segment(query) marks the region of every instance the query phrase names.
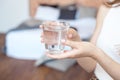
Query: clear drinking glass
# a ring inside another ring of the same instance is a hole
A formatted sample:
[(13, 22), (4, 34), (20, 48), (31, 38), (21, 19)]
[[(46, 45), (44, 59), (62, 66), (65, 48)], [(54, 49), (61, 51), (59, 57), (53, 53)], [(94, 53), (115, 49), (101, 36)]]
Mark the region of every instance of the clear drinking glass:
[(49, 21), (50, 22), (45, 22), (42, 24), (43, 28), (43, 33), (44, 37), (45, 47), (46, 51), (52, 54), (60, 53), (64, 51), (64, 47), (65, 47), (61, 42), (62, 40), (66, 40), (67, 36), (66, 38), (66, 34), (69, 28), (69, 25), (67, 23), (63, 22)]

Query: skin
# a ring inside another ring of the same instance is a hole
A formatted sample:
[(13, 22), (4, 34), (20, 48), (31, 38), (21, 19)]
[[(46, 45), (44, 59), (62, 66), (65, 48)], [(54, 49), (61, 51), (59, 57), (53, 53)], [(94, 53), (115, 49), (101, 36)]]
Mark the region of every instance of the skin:
[(57, 0), (30, 0), (30, 15), (33, 19), (35, 15), (38, 7), (43, 4), (48, 5), (55, 5), (62, 6), (66, 6), (74, 4), (76, 4), (76, 6), (80, 6), (80, 5), (88, 7), (92, 7), (99, 8), (99, 7), (101, 4), (102, 3), (101, 0), (63, 0), (65, 1)]
[(102, 1), (100, 0), (76, 0), (76, 4), (79, 5), (87, 6), (88, 7), (92, 7), (99, 8), (102, 3)]
[(65, 6), (73, 4), (75, 4), (75, 0), (63, 0), (65, 1), (57, 0), (30, 0), (30, 15), (33, 19), (35, 15), (38, 7), (43, 4), (48, 5), (52, 5)]
[[(91, 42), (87, 42), (81, 41), (81, 40), (79, 36), (76, 31), (75, 31), (71, 29), (69, 31), (67, 35), (68, 39), (69, 40), (63, 41), (62, 42), (63, 44), (71, 47), (72, 49), (73, 50), (66, 51), (58, 55), (46, 53), (47, 56), (55, 59), (60, 59), (71, 58), (76, 59), (79, 64), (88, 72), (93, 72), (96, 66), (96, 63), (99, 63), (110, 76), (115, 80), (120, 80), (120, 75), (119, 77), (120, 71), (120, 64), (111, 59), (109, 56), (104, 53), (105, 52), (101, 50), (101, 49), (96, 46), (96, 42), (97, 40), (102, 27), (103, 21), (105, 17), (109, 11), (109, 8), (103, 5), (103, 6), (100, 7), (97, 18), (97, 23), (96, 28), (92, 37), (90, 41)], [(43, 34), (42, 36), (42, 40), (44, 38)], [(41, 41), (44, 42), (44, 41), (45, 40)]]

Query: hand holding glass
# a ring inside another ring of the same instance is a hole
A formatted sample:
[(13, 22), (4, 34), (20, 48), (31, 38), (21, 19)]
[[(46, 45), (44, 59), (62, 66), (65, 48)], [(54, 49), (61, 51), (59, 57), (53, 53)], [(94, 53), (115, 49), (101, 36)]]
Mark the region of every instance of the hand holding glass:
[(69, 25), (67, 23), (63, 22), (62, 22), (48, 21), (50, 22), (46, 22), (42, 24), (43, 28), (43, 32), (45, 45), (45, 48), (48, 53), (53, 54), (60, 53), (64, 51), (64, 47), (65, 47), (61, 42), (62, 40), (66, 40), (67, 36), (66, 38), (66, 35), (69, 28)]

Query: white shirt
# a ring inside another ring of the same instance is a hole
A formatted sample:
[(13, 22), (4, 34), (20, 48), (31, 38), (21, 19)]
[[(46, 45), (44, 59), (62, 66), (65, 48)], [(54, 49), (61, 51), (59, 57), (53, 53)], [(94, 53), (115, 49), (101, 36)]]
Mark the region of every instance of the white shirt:
[[(115, 7), (117, 8), (111, 8), (104, 20), (103, 26), (100, 34), (97, 41), (97, 46), (100, 48), (109, 56), (115, 61), (119, 63), (120, 63), (120, 7)], [(113, 80), (111, 76), (110, 78), (110, 75), (106, 72), (105, 71), (98, 63), (95, 70), (95, 75), (97, 76), (99, 80)]]

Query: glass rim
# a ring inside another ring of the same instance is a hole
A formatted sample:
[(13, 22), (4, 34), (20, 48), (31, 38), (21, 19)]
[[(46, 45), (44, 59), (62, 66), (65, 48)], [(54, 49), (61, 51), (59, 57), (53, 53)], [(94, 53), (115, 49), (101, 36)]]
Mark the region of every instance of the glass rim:
[(45, 27), (57, 30), (61, 30), (60, 28), (56, 29), (58, 28), (52, 27), (51, 26), (63, 27), (66, 28), (66, 29), (70, 27), (70, 26), (67, 22), (61, 21), (46, 21), (41, 24), (43, 27), (44, 29)]

